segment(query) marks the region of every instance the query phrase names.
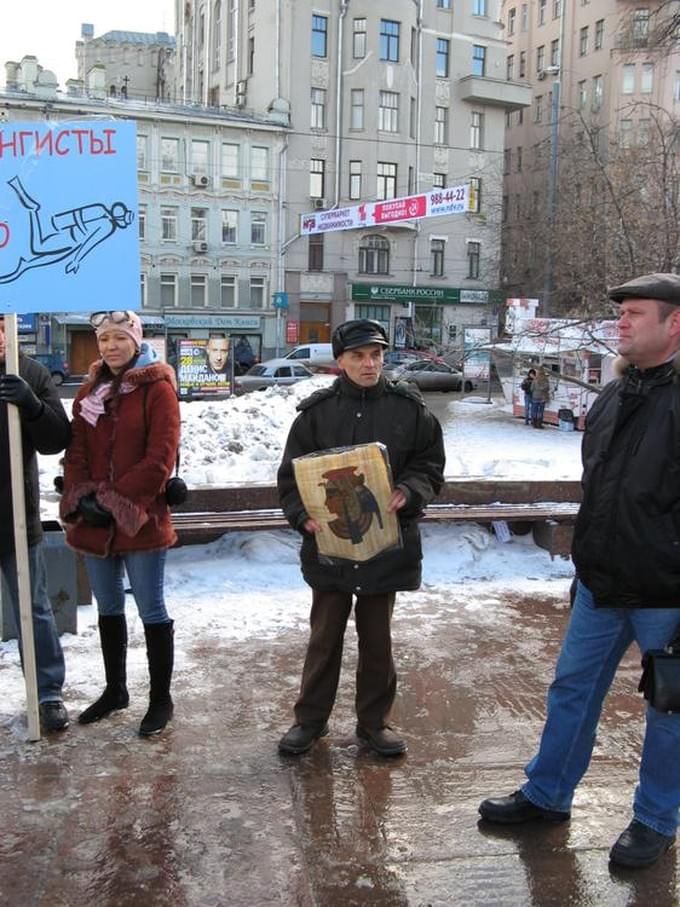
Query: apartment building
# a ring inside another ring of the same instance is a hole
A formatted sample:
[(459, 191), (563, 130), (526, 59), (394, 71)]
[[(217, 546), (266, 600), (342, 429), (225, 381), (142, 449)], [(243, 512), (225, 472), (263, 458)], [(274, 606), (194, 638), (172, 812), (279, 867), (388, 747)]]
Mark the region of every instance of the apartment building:
[(515, 295), (540, 297), (547, 308), (559, 303), (553, 278), (554, 254), (547, 249), (560, 204), (560, 192), (570, 189), (558, 183), (562, 152), (577, 130), (590, 130), (591, 136), (599, 132), (598, 139), (605, 159), (607, 142), (614, 142), (623, 148), (646, 143), (654, 110), (676, 117), (680, 114), (680, 53), (675, 45), (658, 45), (654, 38), (663, 18), (677, 10), (677, 4), (631, 0), (503, 0), (502, 15), (507, 43), (506, 78), (528, 82), (531, 87), (532, 108), (507, 114), (504, 159), (503, 222), (503, 272), (505, 286)]
[[(492, 323), (501, 294), (499, 280), (501, 188), (505, 115), (530, 103), (529, 87), (506, 80), (506, 44), (499, 22), (499, 0), (471, 0), (464, 4), (440, 0), (176, 0), (176, 93), (184, 101), (216, 107), (229, 104), (254, 113), (275, 112), (285, 117), (290, 129), (273, 164), (280, 186), (282, 232), (277, 250), (278, 290), (287, 295), (289, 340), (326, 341), (335, 325), (349, 316), (378, 318), (394, 339), (397, 323), (411, 318), (419, 342), (458, 346), (463, 326)], [(479, 205), (473, 213), (401, 222), (387, 227), (300, 236), (300, 217), (310, 211), (400, 197), (471, 182), (475, 185)]]

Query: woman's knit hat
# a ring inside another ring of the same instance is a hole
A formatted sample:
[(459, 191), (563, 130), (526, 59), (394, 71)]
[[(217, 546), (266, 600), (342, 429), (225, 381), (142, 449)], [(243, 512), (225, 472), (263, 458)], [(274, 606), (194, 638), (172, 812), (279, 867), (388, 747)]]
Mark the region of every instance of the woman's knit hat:
[(126, 334), (135, 344), (135, 351), (139, 354), (143, 338), (143, 329), (141, 321), (138, 315), (132, 311), (113, 311), (104, 313), (97, 313), (101, 318), (96, 325), (95, 329), (97, 337), (106, 331), (113, 330)]

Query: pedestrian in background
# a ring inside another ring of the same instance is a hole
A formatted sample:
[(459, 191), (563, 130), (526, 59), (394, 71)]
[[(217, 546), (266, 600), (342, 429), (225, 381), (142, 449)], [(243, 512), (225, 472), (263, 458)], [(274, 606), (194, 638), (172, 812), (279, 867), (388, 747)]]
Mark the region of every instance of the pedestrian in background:
[[(578, 580), (573, 608), (547, 701), (547, 716), (538, 752), (525, 768), (528, 781), (509, 797), (485, 800), (478, 809), (484, 819), (506, 825), (535, 820), (554, 822), (569, 820), (573, 795), (590, 762), (603, 702), (622, 658), (634, 640), (642, 652), (666, 647), (680, 631), (680, 471), (678, 467), (680, 435), (680, 276), (652, 273), (609, 290), (609, 297), (619, 304), (619, 379), (607, 384), (589, 411), (582, 445), (583, 475), (583, 502), (576, 522), (572, 554)], [(611, 862), (631, 867), (651, 866), (674, 842), (680, 814), (680, 714), (665, 714), (648, 705), (639, 777), (633, 804), (633, 819), (610, 850)]]
[(180, 417), (173, 368), (157, 360), (156, 352), (142, 340), (142, 323), (133, 311), (98, 312), (91, 317), (101, 357), (92, 367), (73, 404), (73, 441), (66, 454), (61, 515), (67, 525), (67, 543), (84, 554), (88, 574), (98, 605), (98, 623), (106, 677), (105, 692), (78, 717), (81, 724), (92, 723), (129, 704), (126, 676), (127, 627), (123, 576), (126, 571), (144, 628), (150, 677), (150, 702), (138, 732), (144, 737), (161, 731), (174, 714), (170, 688), (174, 656), (173, 623), (166, 610), (163, 588), (166, 551), (177, 540), (163, 489), (175, 466), (180, 434)]
[(525, 420), (525, 424), (528, 426), (532, 418), (532, 388), (533, 382), (536, 376), (536, 370), (532, 368), (528, 370), (527, 375), (521, 383), (520, 387), (524, 394)]
[(543, 367), (539, 367), (532, 382), (531, 395), (531, 401), (532, 423), (533, 427), (539, 429), (543, 429), (543, 422), (545, 405), (551, 400), (551, 393), (550, 384), (547, 372)]
[(22, 438), (27, 537), (33, 626), (40, 721), (44, 732), (63, 730), (70, 724), (61, 693), (65, 676), (64, 658), (54, 616), (47, 592), (47, 578), (41, 542), (43, 535), (40, 514), (40, 495), (36, 452), (48, 455), (57, 454), (68, 445), (71, 435), (70, 425), (49, 372), (43, 365), (19, 352), (19, 375), (6, 374), (4, 318), (0, 317), (0, 514), (0, 568), (5, 580), (21, 653), (22, 643), (12, 504), (8, 426), (8, 403), (16, 406), (19, 412)]
[[(333, 353), (342, 372), (329, 388), (318, 391), (298, 405), (299, 414), (290, 430), (277, 480), (282, 509), (290, 524), (302, 534), (301, 564), (304, 578), (312, 589), (311, 630), (293, 725), (278, 743), (280, 752), (294, 755), (303, 753), (328, 732), (327, 722), (334, 704), (340, 674), (345, 628), (354, 603), (359, 655), (356, 682), (357, 736), (382, 757), (405, 753), (406, 744), (386, 723), (396, 694), (397, 680), (391, 645), (391, 621), (396, 591), (418, 589), (421, 581), (421, 544), (418, 521), (425, 506), (435, 497), (442, 485), (445, 458), (441, 427), (425, 405), (419, 392), (410, 385), (387, 382), (382, 374), (384, 349), (389, 345), (386, 332), (379, 322), (361, 319), (342, 323), (332, 334)], [(295, 481), (292, 459), (310, 453), (378, 441), (387, 447), (395, 487), (387, 507), (398, 515), (404, 547), (359, 563), (330, 564), (319, 557), (315, 536), (322, 528), (305, 510)]]

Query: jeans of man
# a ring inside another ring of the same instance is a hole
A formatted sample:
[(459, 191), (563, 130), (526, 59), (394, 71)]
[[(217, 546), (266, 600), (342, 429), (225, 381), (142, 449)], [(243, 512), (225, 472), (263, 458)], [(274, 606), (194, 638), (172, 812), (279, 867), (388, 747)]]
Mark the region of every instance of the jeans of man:
[[(575, 789), (587, 769), (595, 742), (595, 736), (603, 702), (622, 657), (633, 641), (637, 641), (641, 652), (665, 646), (675, 635), (680, 624), (680, 609), (661, 608), (627, 609), (595, 606), (591, 592), (579, 581), (571, 617), (556, 668), (555, 678), (548, 692), (546, 721), (538, 753), (525, 768), (528, 781), (521, 790), (536, 805), (560, 811), (569, 811)], [(646, 729), (633, 808), (634, 818), (663, 835), (674, 836), (680, 818), (680, 714), (665, 714), (648, 706), (646, 712)]]
[(102, 558), (86, 555), (85, 560), (89, 580), (98, 605), (98, 613), (102, 616), (116, 616), (125, 614), (125, 598), (124, 573), (127, 572), (130, 585), (140, 616), (144, 624), (166, 623), (170, 620), (166, 608), (164, 598), (164, 570), (167, 550), (131, 552), (121, 555), (113, 555)]
[[(42, 545), (29, 546), (28, 552), (37, 682), (39, 702), (62, 701), (62, 691), (65, 675), (65, 663), (55, 619), (47, 592), (47, 578)], [(6, 581), (11, 605), (18, 636), (20, 655), (22, 653), (18, 582), (15, 552), (0, 555), (0, 569)]]
[(542, 422), (544, 416), (545, 402), (532, 400), (531, 408), (532, 418), (533, 420), (537, 420)]
[(525, 413), (524, 418), (527, 425), (530, 423), (532, 416), (532, 398), (531, 394), (524, 393), (524, 401)]

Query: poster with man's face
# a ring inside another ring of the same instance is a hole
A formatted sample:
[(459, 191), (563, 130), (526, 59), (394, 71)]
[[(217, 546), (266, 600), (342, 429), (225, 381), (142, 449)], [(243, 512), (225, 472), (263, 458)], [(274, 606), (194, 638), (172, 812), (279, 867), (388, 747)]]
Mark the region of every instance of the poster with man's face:
[(207, 339), (179, 339), (178, 344), (178, 383), (181, 396), (193, 396), (215, 394), (230, 394), (232, 389), (232, 365), (230, 357), (230, 345), (228, 337), (214, 337)]

